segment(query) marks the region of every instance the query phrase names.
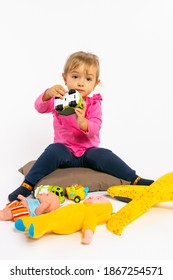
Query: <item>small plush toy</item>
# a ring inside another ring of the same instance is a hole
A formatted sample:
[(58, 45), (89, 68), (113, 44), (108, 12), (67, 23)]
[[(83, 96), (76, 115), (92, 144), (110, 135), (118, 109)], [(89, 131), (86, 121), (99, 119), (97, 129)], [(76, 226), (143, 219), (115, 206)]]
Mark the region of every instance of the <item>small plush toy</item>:
[(15, 223), (15, 228), (20, 231), (27, 232), (30, 237), (35, 239), (39, 238), (48, 232), (51, 232), (57, 234), (71, 234), (81, 230), (83, 233), (82, 244), (88, 244), (91, 242), (93, 234), (97, 225), (107, 223), (111, 216), (112, 212), (112, 205), (107, 197), (99, 196), (96, 197), (90, 197), (86, 199), (83, 203), (69, 204), (58, 209), (50, 213), (35, 217), (25, 217), (18, 219)]
[(128, 204), (119, 210), (119, 211), (112, 215), (111, 219), (107, 222), (107, 228), (112, 232), (120, 236), (125, 227), (131, 222), (135, 219), (143, 214), (150, 208), (156, 204), (161, 202), (172, 201), (173, 199), (173, 172), (170, 172), (161, 177), (149, 186), (135, 186), (131, 185), (123, 186), (113, 186), (107, 189), (110, 196), (115, 197), (115, 196), (126, 197), (132, 199)]
[(8, 203), (4, 209), (0, 210), (0, 220), (7, 221), (11, 220), (16, 221), (18, 218), (26, 216), (32, 216), (41, 215), (41, 214), (50, 212), (60, 207), (60, 202), (59, 197), (55, 194), (51, 192), (50, 192), (46, 194), (44, 193), (39, 195), (37, 199), (27, 198), (29, 199), (26, 198), (22, 195), (18, 195), (18, 199)]

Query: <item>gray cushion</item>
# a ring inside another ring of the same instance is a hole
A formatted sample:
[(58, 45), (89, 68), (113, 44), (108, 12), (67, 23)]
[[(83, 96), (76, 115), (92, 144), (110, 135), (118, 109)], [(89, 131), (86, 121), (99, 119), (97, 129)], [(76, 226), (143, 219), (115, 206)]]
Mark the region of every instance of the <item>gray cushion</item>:
[[(90, 192), (97, 191), (106, 191), (110, 186), (123, 185), (127, 185), (131, 183), (105, 173), (90, 169), (91, 168), (59, 168), (54, 171), (40, 180), (36, 185), (35, 187), (37, 187), (41, 185), (50, 185), (61, 186), (64, 190), (65, 192), (65, 188), (71, 185), (78, 184), (80, 184), (84, 186), (88, 186)], [(29, 162), (19, 169), (19, 173), (20, 172), (25, 176), (31, 168), (35, 162), (34, 160)]]

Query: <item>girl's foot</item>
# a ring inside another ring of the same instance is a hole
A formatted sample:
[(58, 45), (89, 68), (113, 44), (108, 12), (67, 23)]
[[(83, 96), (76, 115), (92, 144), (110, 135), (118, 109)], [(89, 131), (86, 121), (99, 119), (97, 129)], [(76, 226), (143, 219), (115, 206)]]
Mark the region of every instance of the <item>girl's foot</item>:
[(20, 187), (19, 187), (14, 191), (10, 194), (9, 194), (8, 198), (10, 202), (14, 200), (18, 200), (18, 195), (20, 194), (24, 196), (24, 197), (28, 197), (31, 193), (33, 190), (33, 186), (32, 186), (24, 181), (21, 185)]

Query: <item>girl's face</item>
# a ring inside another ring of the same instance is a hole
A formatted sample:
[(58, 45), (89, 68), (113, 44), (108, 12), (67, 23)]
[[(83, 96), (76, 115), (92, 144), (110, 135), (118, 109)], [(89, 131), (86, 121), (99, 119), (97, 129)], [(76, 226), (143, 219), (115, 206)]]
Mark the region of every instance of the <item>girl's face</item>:
[(64, 81), (68, 88), (68, 90), (73, 89), (77, 90), (81, 95), (84, 99), (93, 91), (95, 87), (95, 86), (100, 82), (96, 80), (97, 75), (97, 71), (96, 67), (92, 66), (89, 67), (84, 64), (81, 64), (81, 65), (65, 75), (64, 73), (63, 76)]

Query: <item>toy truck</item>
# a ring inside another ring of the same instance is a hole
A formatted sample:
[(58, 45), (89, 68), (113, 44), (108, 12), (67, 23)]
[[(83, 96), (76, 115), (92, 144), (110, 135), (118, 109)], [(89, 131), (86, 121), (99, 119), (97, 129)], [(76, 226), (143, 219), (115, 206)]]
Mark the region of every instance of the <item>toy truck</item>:
[(68, 199), (72, 200), (77, 203), (78, 203), (82, 200), (84, 200), (84, 199), (88, 194), (89, 188), (87, 187), (85, 187), (81, 185), (75, 184), (77, 185), (71, 185), (73, 186), (66, 187), (66, 192)]
[(64, 193), (63, 192), (63, 188), (59, 186), (47, 185), (42, 185), (38, 187), (37, 187), (34, 192), (35, 197), (37, 198), (40, 195), (38, 194), (44, 193), (53, 192), (58, 196), (60, 200), (60, 204), (64, 203), (65, 199)]
[(82, 105), (83, 100), (82, 96), (80, 94), (77, 90), (72, 89), (67, 92), (63, 99), (59, 98), (60, 97), (55, 97), (54, 102), (54, 107), (56, 111), (57, 111), (59, 115), (62, 115), (67, 116), (75, 113), (74, 110), (74, 108), (83, 108), (83, 103)]

